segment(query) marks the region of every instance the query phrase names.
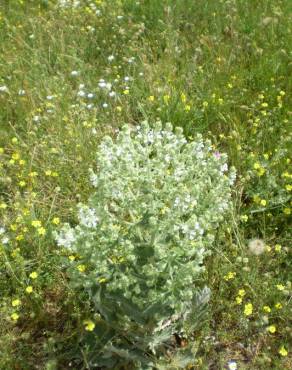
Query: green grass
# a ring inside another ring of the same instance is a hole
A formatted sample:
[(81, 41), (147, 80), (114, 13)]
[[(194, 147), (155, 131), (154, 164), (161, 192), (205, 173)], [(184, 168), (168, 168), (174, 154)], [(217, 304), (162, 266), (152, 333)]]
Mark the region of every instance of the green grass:
[[(100, 140), (105, 134), (115, 135), (115, 131), (125, 123), (136, 124), (142, 120), (171, 122), (176, 126), (182, 126), (189, 140), (198, 132), (211, 139), (218, 150), (228, 152), (230, 163), (237, 168), (238, 174), (234, 197), (234, 212), (226, 233), (219, 235), (212, 255), (207, 261), (206, 279), (212, 291), (208, 320), (189, 345), (195, 347), (194, 369), (223, 369), (229, 360), (236, 359), (239, 369), (288, 369), (292, 367), (291, 350), (291, 262), (291, 164), (291, 77), (291, 2), (287, 0), (238, 0), (230, 1), (196, 0), (141, 0), (81, 1), (82, 7), (62, 8), (56, 6), (57, 1), (33, 0), (3, 0), (0, 4), (0, 86), (7, 86), (7, 91), (0, 92), (0, 223), (5, 229), (10, 242), (0, 244), (0, 283), (1, 301), (0, 329), (0, 369), (86, 369), (89, 354), (85, 345), (88, 334), (84, 329), (83, 320), (91, 316), (91, 308), (85, 297), (70, 288), (59, 258), (60, 252), (51, 233), (59, 228), (56, 216), (63, 222), (75, 222), (76, 204), (87, 199), (91, 191), (87, 170), (94, 166), (96, 150)], [(252, 238), (262, 239), (268, 248), (259, 256), (251, 255), (247, 246)], [(98, 88), (100, 78), (112, 84), (117, 97), (109, 97), (107, 89)], [(76, 96), (79, 90), (94, 94), (93, 99)], [(235, 303), (239, 288), (245, 290), (241, 304)], [(254, 305), (250, 317), (243, 314), (247, 303)], [(45, 230), (37, 228), (32, 225), (32, 220), (40, 220)], [(288, 352), (286, 357), (278, 353), (283, 345)], [(271, 324), (276, 326), (276, 333), (266, 331)], [(20, 305), (13, 307), (11, 302), (19, 298)], [(29, 276), (34, 270), (38, 275), (35, 280)], [(28, 285), (33, 287), (32, 293), (25, 292)], [(72, 76), (71, 71), (78, 71), (78, 76)], [(100, 14), (93, 9), (94, 2)], [(19, 90), (25, 90), (25, 95), (19, 94)]]

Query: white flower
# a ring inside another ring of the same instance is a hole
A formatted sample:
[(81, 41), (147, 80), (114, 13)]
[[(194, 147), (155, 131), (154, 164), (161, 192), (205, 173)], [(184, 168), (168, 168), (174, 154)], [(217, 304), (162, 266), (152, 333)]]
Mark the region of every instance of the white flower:
[(98, 183), (98, 176), (94, 173), (92, 169), (90, 169), (89, 172), (90, 176), (90, 180), (93, 186), (96, 187), (97, 187)]
[(85, 95), (85, 92), (83, 90), (79, 90), (81, 91), (78, 91), (77, 96), (82, 97), (86, 96)]
[(69, 8), (68, 7), (76, 8), (81, 5), (79, 0), (59, 0), (58, 3), (59, 6), (61, 7), (65, 7)]
[(56, 238), (57, 245), (62, 247), (69, 248), (70, 248), (73, 242), (75, 242), (76, 238), (75, 239), (75, 234), (74, 230), (70, 228), (69, 224), (65, 224), (59, 233)]
[(96, 215), (96, 211), (93, 209), (86, 206), (84, 206), (80, 205), (79, 208), (78, 216), (80, 223), (84, 226), (88, 228), (95, 228), (97, 225), (98, 219)]
[(5, 228), (4, 227), (0, 227), (0, 235), (4, 234), (5, 232)]
[(79, 75), (79, 72), (75, 70), (71, 72), (71, 76), (73, 76), (74, 77)]
[(113, 61), (115, 57), (112, 55), (111, 54), (108, 58), (109, 63), (110, 62)]
[(88, 95), (87, 93), (87, 98), (91, 99), (95, 96), (94, 95), (93, 93), (89, 93)]
[(232, 361), (229, 361), (227, 365), (229, 370), (237, 370), (237, 364), (234, 360), (230, 360)]
[(228, 171), (228, 167), (227, 163), (224, 163), (220, 168), (220, 172), (223, 173), (227, 171)]
[(263, 241), (259, 239), (254, 239), (250, 241), (248, 245), (249, 251), (253, 254), (258, 256), (265, 252), (265, 245)]
[(9, 241), (9, 239), (6, 235), (4, 238), (3, 236), (2, 243), (3, 244), (7, 244)]
[(101, 88), (105, 88), (109, 90), (110, 92), (112, 85), (113, 84), (105, 82), (105, 80), (101, 79), (100, 80), (98, 84), (99, 87)]
[(25, 90), (21, 89), (18, 91), (18, 95), (20, 96), (24, 96), (25, 94)]
[(103, 108), (107, 108), (108, 106), (108, 104), (106, 103), (104, 103), (102, 104)]
[(7, 86), (3, 85), (4, 86), (0, 86), (0, 93), (3, 92), (3, 93), (7, 93), (8, 91), (8, 90)]

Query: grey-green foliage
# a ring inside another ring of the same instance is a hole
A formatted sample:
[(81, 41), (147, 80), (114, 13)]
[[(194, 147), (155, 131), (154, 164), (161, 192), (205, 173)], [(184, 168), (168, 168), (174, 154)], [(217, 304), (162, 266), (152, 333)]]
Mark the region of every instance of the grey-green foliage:
[[(199, 320), (200, 310), (208, 299), (207, 288), (201, 294), (197, 284), (204, 269), (203, 259), (214, 240), (214, 233), (229, 206), (231, 195), (231, 187), (235, 178), (234, 170), (228, 171), (226, 155), (213, 152), (210, 141), (205, 141), (198, 135), (194, 141), (188, 143), (179, 127), (174, 133), (169, 123), (163, 129), (159, 123), (152, 129), (146, 122), (135, 128), (124, 126), (114, 142), (108, 136), (101, 142), (97, 155), (97, 168), (91, 171), (91, 179), (96, 190), (89, 200), (88, 205), (79, 205), (79, 225), (73, 228), (66, 224), (56, 239), (59, 245), (68, 248), (81, 259), (73, 263), (71, 278), (73, 282), (87, 289), (104, 325), (111, 329), (104, 351), (111, 348), (112, 357), (135, 357), (139, 352), (142, 359), (146, 352), (153, 354), (158, 353), (170, 339), (174, 332), (184, 331), (183, 323)], [(85, 272), (79, 272), (76, 266), (81, 263), (87, 266)], [(120, 335), (127, 338), (127, 345), (116, 340)]]

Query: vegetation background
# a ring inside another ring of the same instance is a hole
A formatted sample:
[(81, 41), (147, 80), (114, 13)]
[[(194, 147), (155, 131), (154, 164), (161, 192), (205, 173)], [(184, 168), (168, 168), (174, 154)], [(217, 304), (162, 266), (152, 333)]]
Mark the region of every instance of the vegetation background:
[(227, 231), (219, 235), (212, 256), (208, 258), (206, 276), (212, 295), (207, 322), (194, 336), (192, 343), (181, 342), (181, 346), (192, 346), (194, 354), (193, 369), (224, 369), (232, 359), (240, 369), (291, 369), (291, 288), (291, 125), (291, 25), (292, 3), (287, 0), (179, 0), (132, 0), (90, 1), (0, 0), (0, 282), (1, 300), (0, 331), (0, 369), (87, 369), (88, 353), (86, 345), (92, 334), (83, 321), (91, 317), (91, 308), (83, 294), (76, 294), (69, 284), (59, 259), (61, 252), (51, 234), (64, 222), (75, 222), (77, 202), (86, 201), (91, 191), (88, 169), (94, 167), (96, 150), (101, 138), (106, 134), (115, 135), (116, 130), (125, 123), (136, 124), (143, 120), (168, 122), (182, 127), (189, 140), (198, 132), (211, 139), (217, 149), (228, 153), (230, 163), (237, 168), (238, 174), (234, 197), (235, 210)]

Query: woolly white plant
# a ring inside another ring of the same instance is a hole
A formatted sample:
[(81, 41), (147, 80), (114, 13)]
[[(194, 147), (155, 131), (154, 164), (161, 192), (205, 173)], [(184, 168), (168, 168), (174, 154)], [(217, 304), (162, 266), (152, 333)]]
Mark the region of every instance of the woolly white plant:
[[(126, 126), (119, 132), (115, 141), (106, 136), (99, 146), (96, 169), (91, 171), (91, 180), (96, 190), (90, 198), (87, 206), (82, 206), (79, 210), (79, 225), (73, 228), (66, 224), (57, 239), (58, 244), (68, 249), (80, 257), (72, 269), (72, 280), (85, 288), (89, 291), (101, 317), (132, 337), (131, 342), (139, 341), (142, 337), (148, 338), (147, 347), (153, 350), (162, 342), (152, 338), (162, 330), (168, 329), (168, 336), (177, 330), (182, 330), (183, 320), (191, 315), (195, 316), (194, 310), (200, 303), (206, 303), (207, 290), (200, 296), (197, 282), (204, 269), (204, 258), (214, 240), (215, 232), (229, 207), (231, 196), (231, 187), (235, 179), (235, 169), (228, 171), (227, 156), (213, 151), (210, 141), (204, 141), (199, 134), (193, 142), (187, 142), (180, 127), (173, 132), (171, 124), (166, 124), (163, 129), (159, 123), (152, 129), (146, 122), (135, 128)], [(81, 264), (87, 268), (78, 269)]]

